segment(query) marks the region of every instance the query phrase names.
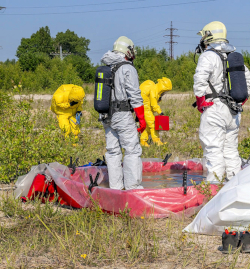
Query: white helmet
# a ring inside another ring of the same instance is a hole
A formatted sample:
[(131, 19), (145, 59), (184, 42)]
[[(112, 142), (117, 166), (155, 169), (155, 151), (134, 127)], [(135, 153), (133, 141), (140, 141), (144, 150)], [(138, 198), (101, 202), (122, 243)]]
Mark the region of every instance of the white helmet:
[(197, 34), (202, 36), (202, 40), (203, 40), (205, 45), (212, 43), (219, 43), (224, 42), (228, 43), (228, 40), (226, 39), (227, 35), (227, 31), (225, 25), (221, 22), (217, 21), (213, 21), (205, 26), (202, 30), (197, 33)]
[(131, 39), (128, 38), (124, 36), (120, 36), (115, 42), (113, 46), (113, 51), (121, 52), (123, 53), (131, 60), (135, 59), (136, 51), (134, 48), (134, 44)]

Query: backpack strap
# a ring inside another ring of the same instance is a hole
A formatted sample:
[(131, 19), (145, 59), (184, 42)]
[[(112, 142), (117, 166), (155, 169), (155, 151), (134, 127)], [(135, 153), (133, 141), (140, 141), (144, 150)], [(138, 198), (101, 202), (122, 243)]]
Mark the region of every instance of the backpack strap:
[(115, 112), (124, 111), (131, 111), (132, 109), (129, 100), (123, 101), (122, 102), (118, 101), (117, 97), (116, 97), (114, 81), (115, 77), (115, 74), (120, 67), (127, 64), (132, 65), (135, 69), (134, 64), (128, 61), (124, 61), (119, 63), (112, 68), (112, 90), (114, 94), (115, 99), (116, 100), (112, 102), (111, 99), (112, 94), (110, 94), (110, 108), (109, 115), (110, 119)]
[(95, 83), (103, 83), (109, 86), (112, 85), (113, 80), (111, 79), (113, 78), (95, 78)]
[(112, 68), (112, 72), (115, 73), (116, 73), (117, 70), (123, 65), (128, 64), (133, 66), (134, 67), (133, 63), (132, 63), (128, 61), (124, 61), (122, 62), (121, 62), (117, 64)]
[(133, 64), (134, 63), (132, 63), (128, 61), (125, 61), (121, 62), (115, 65), (112, 69), (112, 74), (113, 72), (112, 79), (112, 87), (114, 94), (114, 96), (117, 103), (117, 100), (115, 92), (115, 86), (114, 84), (115, 74), (120, 67), (127, 64), (131, 65), (135, 68)]
[[(219, 93), (219, 95), (224, 95), (222, 94), (229, 95), (229, 91), (227, 85), (227, 57), (223, 57), (225, 56), (223, 55), (218, 51), (212, 48), (209, 50), (214, 52), (221, 58), (223, 67), (223, 76), (222, 80), (223, 84), (223, 88)], [(216, 95), (218, 98), (218, 94), (215, 90), (210, 81), (208, 81), (210, 87), (212, 91), (214, 96)], [(224, 92), (223, 94), (223, 90), (224, 88)], [(216, 98), (215, 96), (214, 98)]]
[(228, 72), (241, 71), (245, 71), (245, 66), (243, 65), (240, 66), (230, 67), (225, 70)]

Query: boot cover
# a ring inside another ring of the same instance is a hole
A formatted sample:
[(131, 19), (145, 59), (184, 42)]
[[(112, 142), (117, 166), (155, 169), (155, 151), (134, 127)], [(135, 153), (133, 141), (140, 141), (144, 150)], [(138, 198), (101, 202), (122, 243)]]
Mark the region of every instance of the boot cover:
[(237, 249), (239, 241), (238, 234), (238, 232), (234, 231), (230, 232), (227, 230), (224, 231), (222, 235), (222, 248), (223, 246), (222, 252), (224, 253), (228, 253), (233, 252)]
[(247, 231), (243, 231), (245, 232), (240, 232), (240, 244), (239, 244), (241, 247), (241, 252), (246, 253), (250, 253), (250, 233)]
[(152, 138), (154, 144), (158, 145), (159, 146), (163, 145), (163, 144), (160, 139), (161, 138)]
[(148, 147), (150, 147), (148, 143), (146, 142), (148, 141), (141, 140), (140, 142), (141, 146)]

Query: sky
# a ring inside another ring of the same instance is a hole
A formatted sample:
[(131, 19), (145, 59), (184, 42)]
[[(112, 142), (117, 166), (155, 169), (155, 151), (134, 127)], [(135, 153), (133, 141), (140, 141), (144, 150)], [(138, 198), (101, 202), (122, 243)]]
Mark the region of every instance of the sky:
[(171, 23), (175, 29), (174, 34), (180, 37), (174, 37), (174, 41), (179, 43), (174, 45), (174, 57), (180, 56), (181, 54), (193, 51), (199, 42), (200, 38), (197, 34), (204, 26), (212, 21), (222, 21), (226, 26), (228, 34), (227, 37), (230, 43), (236, 47), (239, 52), (246, 50), (250, 51), (250, 0), (130, 0), (126, 1), (118, 0), (45, 0), (41, 1), (27, 0), (0, 0), (0, 6), (7, 8), (0, 10), (0, 61), (4, 61), (8, 59), (17, 59), (15, 55), (22, 38), (28, 38), (42, 27), (48, 26), (50, 28), (51, 36), (55, 37), (58, 32), (64, 32), (68, 29), (75, 32), (79, 37), (81, 36), (90, 40), (88, 56), (94, 64), (100, 63), (100, 59), (105, 52), (112, 49), (114, 41), (120, 36), (126, 36), (133, 40), (134, 44), (138, 46), (154, 48), (160, 50), (165, 47), (169, 53), (169, 44), (165, 43), (170, 40), (168, 36)]

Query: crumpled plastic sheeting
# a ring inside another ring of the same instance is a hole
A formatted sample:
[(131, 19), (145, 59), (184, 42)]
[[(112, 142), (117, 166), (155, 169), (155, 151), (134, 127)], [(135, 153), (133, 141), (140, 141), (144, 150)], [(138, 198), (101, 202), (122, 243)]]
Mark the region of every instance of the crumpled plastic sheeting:
[(228, 182), (225, 185), (218, 193), (218, 194), (209, 201), (201, 210), (191, 224), (190, 224), (182, 231), (188, 232), (212, 235), (220, 235), (224, 232), (225, 228), (231, 227), (234, 230), (244, 231), (248, 226), (250, 222), (250, 197), (249, 193), (250, 187), (250, 166), (248, 166), (238, 173)]
[[(16, 188), (14, 192), (15, 197), (17, 198), (23, 196), (27, 196), (30, 188), (36, 175), (39, 174), (48, 174), (47, 167), (46, 169), (47, 165), (45, 164), (39, 164), (39, 165), (31, 167), (31, 171), (28, 174), (18, 177), (18, 179), (15, 184)], [(61, 164), (54, 162), (55, 163), (50, 163), (50, 166), (55, 168), (59, 166), (60, 168)], [(63, 166), (64, 170), (63, 172), (63, 170), (60, 172), (64, 173), (66, 168), (67, 167)]]
[[(107, 183), (108, 185), (108, 176), (106, 167), (83, 167), (77, 168), (75, 174), (71, 177), (70, 172), (62, 174), (61, 172), (64, 171), (64, 166), (55, 168), (48, 165), (48, 170), (56, 184), (58, 189), (62, 191), (57, 193), (72, 206), (80, 208), (83, 207), (91, 207), (93, 199), (104, 211), (118, 213), (127, 207), (130, 208), (130, 216), (134, 217), (147, 216), (152, 215), (156, 218), (162, 218), (173, 214), (177, 217), (181, 217), (183, 215), (190, 216), (197, 212), (204, 200), (204, 196), (192, 187), (187, 187), (187, 195), (183, 195), (183, 187), (159, 189), (139, 189), (124, 191), (104, 188)], [(98, 172), (100, 172), (98, 183), (99, 186), (92, 189), (91, 200), (88, 191), (88, 187), (90, 183), (89, 174), (92, 174), (93, 180)], [(212, 186), (212, 191), (214, 195), (216, 192), (216, 186)], [(67, 195), (63, 196), (62, 192)]]
[(108, 185), (108, 177), (107, 168), (104, 166), (95, 167), (97, 166), (83, 167), (78, 167), (75, 172), (72, 176), (69, 168), (62, 165), (55, 168), (49, 165), (47, 168), (57, 187), (58, 194), (67, 202), (67, 204), (73, 207), (80, 208), (91, 207), (92, 204), (88, 190), (88, 186), (90, 185), (90, 181), (89, 176), (91, 174), (94, 180), (98, 172), (100, 173), (98, 180), (98, 185), (104, 184)]
[(164, 167), (163, 164), (162, 159), (142, 159), (143, 163), (143, 172), (158, 172), (168, 170), (185, 170), (202, 171), (203, 169), (203, 159), (196, 158), (194, 159), (176, 162), (168, 162)]

